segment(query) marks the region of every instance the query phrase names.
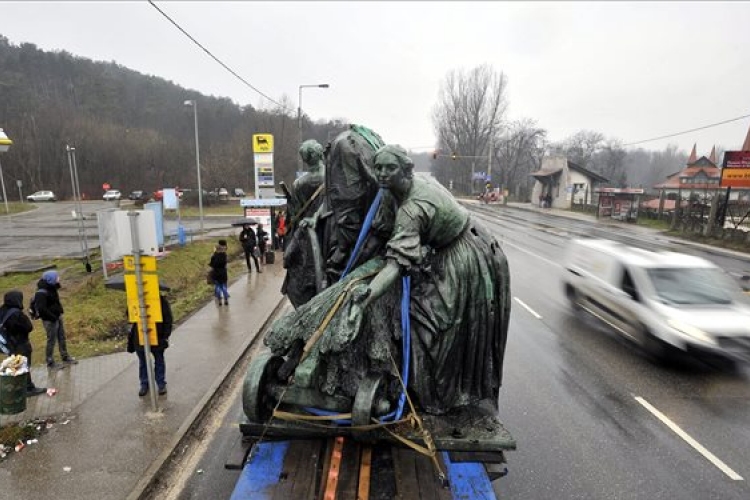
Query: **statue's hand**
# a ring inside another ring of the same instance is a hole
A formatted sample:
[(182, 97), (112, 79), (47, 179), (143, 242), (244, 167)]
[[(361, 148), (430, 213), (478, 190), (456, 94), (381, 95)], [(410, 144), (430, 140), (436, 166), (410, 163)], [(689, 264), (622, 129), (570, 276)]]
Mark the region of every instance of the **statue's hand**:
[(369, 286), (364, 284), (359, 284), (352, 291), (352, 301), (348, 318), (349, 323), (353, 323), (357, 321), (357, 318), (364, 314), (364, 309), (366, 305), (366, 299), (371, 295), (371, 290)]
[(352, 293), (352, 301), (356, 304), (361, 304), (371, 295), (372, 289), (367, 285), (363, 284), (359, 284), (353, 288)]
[(305, 217), (299, 221), (299, 226), (297, 227), (304, 228), (314, 228), (317, 226), (318, 220), (317, 211), (316, 213), (309, 217)]
[(357, 320), (363, 313), (362, 305), (360, 303), (352, 302), (350, 306), (349, 314), (348, 315), (347, 320), (349, 324), (354, 324)]

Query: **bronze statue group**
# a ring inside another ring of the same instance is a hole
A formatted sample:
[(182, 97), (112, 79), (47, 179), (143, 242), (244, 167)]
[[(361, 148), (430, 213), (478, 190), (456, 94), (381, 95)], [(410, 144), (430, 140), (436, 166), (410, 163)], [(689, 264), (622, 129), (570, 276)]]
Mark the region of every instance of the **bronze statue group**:
[(371, 129), (353, 125), (324, 148), (315, 141), (305, 141), (299, 150), (309, 172), (294, 183), (288, 207), (289, 221), (284, 263), (287, 273), (283, 289), (296, 309), (274, 322), (264, 341), (274, 355), (283, 356), (295, 386), (319, 392), (321, 396), (354, 398), (361, 383), (373, 374), (383, 378), (388, 399), (403, 408), (403, 387), (419, 410), (436, 415), (485, 402), (497, 409), (510, 311), (509, 268), (504, 254), (498, 243), (441, 184), (429, 177), (415, 176), (413, 162), (402, 147), (387, 144)]

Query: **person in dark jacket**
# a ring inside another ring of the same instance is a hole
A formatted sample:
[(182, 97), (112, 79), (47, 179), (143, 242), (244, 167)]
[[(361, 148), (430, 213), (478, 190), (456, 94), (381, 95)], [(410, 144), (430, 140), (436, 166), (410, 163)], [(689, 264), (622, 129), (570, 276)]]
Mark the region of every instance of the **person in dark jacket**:
[(64, 310), (60, 300), (58, 291), (61, 287), (59, 273), (52, 269), (43, 273), (42, 277), (38, 282), (34, 300), (38, 314), (43, 323), (47, 335), (46, 354), (46, 360), (48, 368), (56, 369), (63, 367), (54, 361), (54, 346), (57, 341), (61, 358), (64, 364), (78, 364), (77, 360), (70, 356), (67, 350), (66, 337), (63, 319)]
[(29, 339), (29, 334), (33, 329), (33, 324), (23, 311), (23, 295), (21, 291), (17, 290), (11, 290), (5, 294), (3, 304), (0, 308), (0, 321), (4, 321), (3, 323), (5, 330), (10, 338), (10, 343), (11, 355), (22, 355), (26, 357), (28, 362), (29, 370), (27, 381), (27, 396), (35, 396), (46, 392), (46, 388), (36, 387), (31, 378), (31, 364), (32, 346)]
[[(167, 394), (166, 371), (164, 352), (169, 346), (169, 338), (171, 334), (173, 325), (173, 319), (171, 307), (165, 296), (161, 295), (160, 300), (162, 316), (162, 322), (156, 323), (157, 339), (157, 345), (150, 345), (150, 350), (154, 359), (154, 373), (159, 395)], [(139, 380), (140, 384), (139, 395), (142, 397), (149, 393), (148, 375), (146, 362), (145, 347), (139, 343), (138, 328), (137, 324), (132, 323), (128, 337), (127, 352), (135, 352), (139, 359)]]
[(260, 253), (260, 259), (261, 263), (265, 264), (266, 262), (267, 243), (269, 238), (269, 233), (264, 230), (262, 223), (258, 223), (256, 232), (257, 236), (258, 245)]
[(229, 296), (227, 288), (228, 279), (227, 266), (227, 241), (222, 239), (218, 243), (208, 265), (212, 268), (212, 275), (214, 283), (214, 293), (220, 306), (222, 303), (222, 296), (225, 305), (228, 305), (228, 300)]
[(256, 234), (249, 224), (245, 224), (242, 231), (239, 236), (239, 240), (242, 245), (248, 270), (249, 273), (252, 270), (250, 262), (250, 258), (252, 257), (257, 272), (262, 272), (259, 265), (258, 259), (255, 253), (258, 245)]

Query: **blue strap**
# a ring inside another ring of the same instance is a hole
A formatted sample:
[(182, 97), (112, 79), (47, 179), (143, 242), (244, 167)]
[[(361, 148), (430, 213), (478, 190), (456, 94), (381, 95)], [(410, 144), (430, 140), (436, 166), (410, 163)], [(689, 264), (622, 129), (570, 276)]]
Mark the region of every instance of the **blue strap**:
[(384, 422), (388, 420), (398, 420), (402, 417), (406, 399), (406, 388), (408, 388), (408, 384), (410, 369), (410, 338), (411, 334), (410, 329), (410, 276), (404, 276), (402, 279), (401, 321), (402, 331), (402, 357), (401, 376), (404, 383), (399, 398), (396, 410), (382, 417), (379, 421)]
[[(339, 413), (327, 410), (310, 407), (304, 407), (303, 409), (314, 415), (319, 416), (329, 416), (334, 415)], [(333, 420), (334, 423), (341, 426), (346, 426), (351, 425), (351, 419), (339, 419), (337, 420)]]
[(383, 193), (383, 189), (381, 188), (372, 202), (360, 231), (354, 250), (350, 255), (349, 259), (339, 281), (343, 280), (345, 276), (349, 273), (357, 258), (364, 242), (371, 228), (373, 220), (382, 200)]

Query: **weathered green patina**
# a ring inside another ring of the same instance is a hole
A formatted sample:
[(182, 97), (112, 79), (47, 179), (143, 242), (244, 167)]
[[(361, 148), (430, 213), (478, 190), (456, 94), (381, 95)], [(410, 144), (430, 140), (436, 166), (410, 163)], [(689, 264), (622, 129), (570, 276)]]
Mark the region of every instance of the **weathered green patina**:
[[(470, 217), (446, 189), (432, 179), (413, 176), (413, 164), (401, 147), (382, 146), (370, 156), (367, 171), (359, 167), (360, 196), (367, 199), (373, 181), (390, 195), (378, 217), (391, 223), (385, 246), (347, 276), (273, 324), (265, 341), (275, 355), (289, 356), (295, 387), (334, 397), (354, 398), (361, 383), (376, 374), (383, 377), (382, 391), (388, 401), (394, 401), (400, 389), (393, 360), (400, 360), (401, 339), (399, 278), (408, 274), (412, 281), (410, 302), (411, 344), (412, 348), (409, 393), (422, 411), (438, 415), (483, 402), (497, 408), (510, 309), (509, 276), (507, 261), (497, 241)], [(343, 214), (357, 213), (347, 230), (357, 232), (362, 220), (362, 200), (356, 199), (356, 210), (341, 210)], [(342, 138), (350, 146), (367, 139), (359, 133)], [(342, 168), (337, 182), (345, 186), (351, 179)], [(308, 351), (297, 365), (304, 343), (309, 343)], [(326, 186), (331, 187), (331, 176), (326, 175)], [(309, 340), (317, 333), (321, 336), (313, 343)]]
[(300, 146), (299, 153), (308, 171), (293, 183), (291, 194), (288, 199), (288, 205), (290, 220), (288, 235), (283, 261), (284, 268), (288, 270), (281, 291), (288, 296), (295, 308), (306, 302), (322, 289), (324, 285), (322, 249), (315, 230), (316, 220), (319, 216), (319, 211), (325, 200), (325, 196), (323, 188), (325, 180), (324, 148), (316, 140), (307, 140)]
[[(304, 217), (308, 217), (315, 213), (323, 199), (323, 195), (315, 195), (318, 189), (325, 181), (324, 147), (318, 142), (312, 139), (303, 142), (299, 149), (299, 154), (306, 168), (307, 172), (303, 175), (294, 181), (292, 189), (292, 198), (289, 202), (289, 215), (293, 220), (298, 221)], [(312, 199), (315, 194), (314, 200), (310, 203), (307, 202)], [(304, 213), (300, 213), (303, 207), (305, 208)]]

